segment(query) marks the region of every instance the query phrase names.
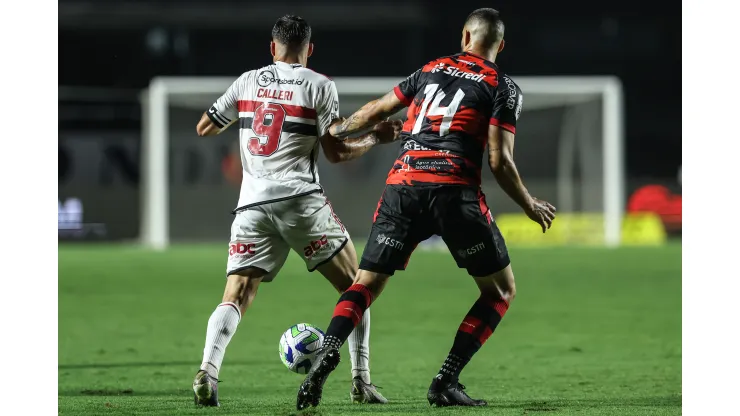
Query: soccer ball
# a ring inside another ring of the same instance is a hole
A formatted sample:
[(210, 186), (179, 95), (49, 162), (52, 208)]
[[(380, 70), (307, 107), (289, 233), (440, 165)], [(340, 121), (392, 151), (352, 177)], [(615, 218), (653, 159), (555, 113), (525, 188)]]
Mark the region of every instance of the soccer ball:
[(322, 345), (324, 340), (324, 333), (318, 328), (310, 324), (302, 323), (294, 325), (284, 332), (280, 339), (279, 346), (279, 354), (281, 360), (289, 370), (301, 374), (307, 374), (319, 349)]

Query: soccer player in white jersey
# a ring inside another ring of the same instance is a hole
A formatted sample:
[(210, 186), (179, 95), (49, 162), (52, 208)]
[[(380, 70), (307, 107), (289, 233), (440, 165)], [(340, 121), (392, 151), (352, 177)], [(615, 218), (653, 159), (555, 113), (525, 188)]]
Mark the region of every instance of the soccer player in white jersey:
[[(271, 281), (282, 267), (291, 248), (303, 256), (309, 271), (318, 270), (341, 293), (350, 288), (358, 267), (357, 255), (347, 232), (324, 195), (319, 180), (316, 163), (320, 146), (329, 161), (335, 163), (359, 157), (376, 144), (395, 141), (400, 133), (401, 122), (383, 122), (365, 135), (342, 141), (328, 134), (331, 123), (339, 119), (337, 90), (333, 80), (306, 68), (307, 59), (313, 52), (310, 27), (303, 18), (288, 15), (278, 19), (272, 31), (271, 52), (274, 64), (242, 74), (203, 116), (197, 126), (198, 135), (204, 136), (216, 135), (235, 122), (240, 130), (240, 150), (243, 175), (240, 196), (232, 227), (226, 274), (227, 278), (223, 299), (209, 319), (202, 363), (193, 383), (196, 405), (218, 406), (217, 383), (226, 348), (246, 310), (254, 299), (260, 283)], [(351, 400), (359, 402), (387, 403), (371, 382), (369, 371), (369, 347), (370, 315), (366, 312), (349, 339), (352, 368)]]

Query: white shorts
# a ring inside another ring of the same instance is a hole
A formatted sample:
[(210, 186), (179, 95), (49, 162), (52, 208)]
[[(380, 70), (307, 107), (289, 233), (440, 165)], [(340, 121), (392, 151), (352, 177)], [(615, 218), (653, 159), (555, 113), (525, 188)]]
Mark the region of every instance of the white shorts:
[(255, 267), (266, 271), (263, 282), (270, 282), (283, 266), (291, 248), (303, 257), (309, 271), (313, 271), (322, 264), (327, 262), (342, 250), (349, 240), (349, 235), (334, 212), (327, 198), (320, 192), (278, 202), (274, 202), (249, 208), (236, 214), (232, 225), (226, 276), (251, 267)]

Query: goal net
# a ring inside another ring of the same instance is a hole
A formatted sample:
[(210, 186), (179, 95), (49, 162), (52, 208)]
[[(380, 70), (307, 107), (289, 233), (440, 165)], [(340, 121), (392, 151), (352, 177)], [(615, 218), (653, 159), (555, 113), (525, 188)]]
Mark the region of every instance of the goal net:
[[(591, 244), (617, 246), (622, 240), (625, 191), (623, 113), (622, 86), (615, 77), (513, 77), (524, 93), (523, 111), (517, 127), (515, 160), (527, 187), (534, 196), (551, 202), (558, 207), (558, 217), (551, 233), (545, 236), (498, 187), (484, 160), (482, 185), (489, 205), (509, 244)], [(216, 137), (196, 137), (195, 126), (202, 114), (228, 87), (235, 78), (207, 77), (163, 77), (154, 79), (142, 95), (143, 105), (141, 239), (146, 246), (161, 250), (176, 241), (227, 241), (232, 217), (230, 213), (238, 200), (238, 189), (224, 178), (220, 164), (238, 142), (238, 129), (234, 128)], [(322, 155), (318, 158), (320, 180), (337, 213), (358, 243), (368, 235), (372, 217), (388, 171), (399, 150), (398, 143), (376, 147), (358, 160), (340, 164), (329, 164)], [(368, 101), (387, 93), (403, 78), (336, 78), (341, 116), (347, 116)], [(403, 110), (394, 117), (405, 118)]]

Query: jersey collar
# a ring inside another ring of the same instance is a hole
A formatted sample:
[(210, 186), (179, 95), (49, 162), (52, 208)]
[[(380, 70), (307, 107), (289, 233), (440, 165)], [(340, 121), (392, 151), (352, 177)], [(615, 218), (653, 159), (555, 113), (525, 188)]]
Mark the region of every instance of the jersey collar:
[(498, 68), (495, 62), (490, 61), (484, 57), (481, 56), (470, 52), (461, 52), (460, 55), (467, 55), (480, 59), (486, 63), (490, 66), (494, 68)]
[(273, 62), (277, 65), (280, 64), (278, 65), (288, 66), (292, 68), (300, 68), (304, 67), (300, 64), (298, 63), (289, 64), (282, 61), (277, 61)]

